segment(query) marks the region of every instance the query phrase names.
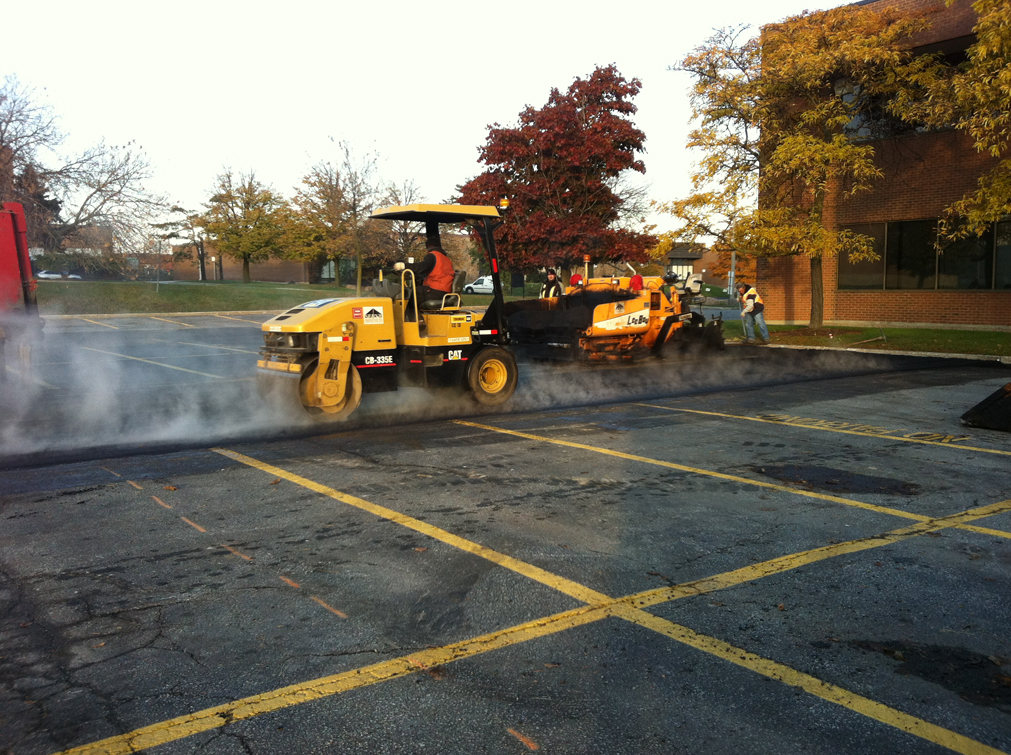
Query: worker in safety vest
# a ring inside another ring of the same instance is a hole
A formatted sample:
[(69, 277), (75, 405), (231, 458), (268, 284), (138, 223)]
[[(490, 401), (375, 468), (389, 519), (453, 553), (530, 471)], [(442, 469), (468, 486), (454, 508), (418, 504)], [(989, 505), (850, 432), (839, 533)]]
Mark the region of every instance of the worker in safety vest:
[(397, 271), (401, 271), (406, 268), (412, 270), (421, 284), (419, 292), (420, 302), (431, 301), (442, 301), (445, 294), (451, 292), (455, 273), (452, 262), (443, 250), (439, 239), (430, 237), (426, 244), (427, 254), (420, 262), (396, 263), (393, 268)]
[(740, 282), (737, 287), (740, 297), (740, 301), (742, 308), (741, 316), (743, 321), (745, 333), (745, 344), (755, 343), (755, 326), (757, 322), (763, 344), (768, 344), (770, 340), (769, 333), (763, 316), (764, 306), (762, 298), (754, 287), (748, 286), (745, 282)]

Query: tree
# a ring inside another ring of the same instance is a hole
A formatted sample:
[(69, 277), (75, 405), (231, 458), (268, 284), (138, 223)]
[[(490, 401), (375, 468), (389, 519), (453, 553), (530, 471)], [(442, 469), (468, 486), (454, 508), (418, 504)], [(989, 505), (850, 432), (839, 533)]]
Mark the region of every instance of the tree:
[(354, 253), (357, 265), (356, 282), (356, 296), (361, 294), (362, 271), (367, 259), (382, 256), (382, 240), (383, 230), (369, 217), (378, 204), (380, 193), (380, 184), (376, 174), (377, 154), (369, 153), (360, 158), (356, 157), (347, 142), (340, 142), (341, 163), (339, 172), (345, 205), (345, 217), (340, 242)]
[(637, 110), (632, 100), (642, 87), (638, 79), (625, 80), (613, 64), (595, 69), (586, 79), (577, 78), (564, 93), (552, 88), (547, 104), (539, 109), (528, 107), (520, 113), (518, 126), (508, 128), (492, 123), (478, 160), (488, 169), (459, 188), (461, 203), (497, 205), (502, 196), (510, 199), (509, 220), (498, 233), (497, 247), (505, 267), (520, 271), (549, 266), (571, 267), (582, 264), (583, 254), (590, 254), (595, 262), (646, 259), (646, 249), (655, 242), (642, 222), (642, 194), (627, 183), (628, 172), (645, 173), (645, 166), (637, 154), (642, 153), (645, 136), (630, 120)]
[(37, 104), (35, 92), (22, 84), (13, 76), (7, 76), (0, 88), (0, 200), (21, 202), (25, 207), (30, 245), (43, 247), (48, 253), (59, 253), (71, 239), (79, 238), (87, 228), (109, 228), (119, 246), (139, 244), (153, 215), (163, 208), (162, 199), (149, 193), (143, 186), (152, 173), (145, 156), (134, 143), (110, 147), (101, 142), (77, 155), (62, 155), (59, 150), (65, 138), (50, 107)]
[(1003, 0), (977, 0), (972, 4), (978, 18), (973, 31), (975, 40), (967, 49), (965, 62), (957, 67), (926, 71), (919, 82), (930, 96), (921, 100), (917, 115), (930, 126), (941, 128), (953, 126), (970, 134), (977, 149), (997, 159), (996, 164), (979, 179), (978, 189), (953, 204), (941, 230), (949, 239), (980, 234), (1011, 213), (1011, 5)]
[[(407, 221), (393, 221), (388, 223), (388, 250), (391, 257), (396, 260), (405, 260), (411, 257), (421, 258), (426, 254), (425, 241), (425, 227), (423, 223)], [(420, 190), (412, 180), (408, 179), (401, 184), (389, 183), (381, 202), (385, 206), (402, 206), (424, 202)]]
[(328, 162), (320, 162), (313, 166), (303, 178), (301, 186), (297, 188), (285, 224), (284, 255), (307, 261), (314, 270), (322, 269), (328, 260), (334, 262), (335, 282), (340, 285), (340, 260), (350, 252), (345, 239), (347, 215), (347, 209), (341, 175), (337, 167)]
[(170, 219), (153, 225), (160, 238), (170, 241), (174, 240), (186, 242), (181, 245), (177, 245), (174, 255), (175, 259), (185, 258), (192, 259), (192, 254), (186, 247), (190, 247), (196, 252), (198, 268), (198, 280), (203, 281), (207, 280), (205, 263), (206, 259), (203, 228), (207, 221), (198, 214), (174, 204), (169, 211)]
[(216, 178), (217, 183), (214, 192), (206, 204), (207, 210), (201, 221), (208, 237), (213, 241), (219, 253), (228, 255), (242, 262), (244, 283), (250, 282), (250, 263), (263, 260), (280, 252), (283, 227), (284, 200), (258, 181), (253, 172), (235, 177), (229, 169)]
[(811, 328), (823, 324), (822, 258), (846, 253), (851, 261), (877, 258), (869, 237), (825, 228), (823, 218), (826, 198), (867, 191), (879, 175), (870, 138), (905, 130), (922, 90), (918, 82), (938, 65), (933, 57), (912, 58), (908, 45), (909, 35), (929, 25), (922, 16), (897, 17), (891, 10), (877, 11), (865, 6), (849, 5), (837, 9), (795, 16), (764, 28), (760, 37), (747, 37), (745, 28), (720, 30), (676, 66), (694, 77), (691, 101), (696, 122), (687, 145), (702, 154), (692, 176), (692, 191), (688, 197), (659, 206), (682, 222), (672, 237), (685, 244), (707, 237), (719, 246), (761, 256), (805, 255), (811, 259)]

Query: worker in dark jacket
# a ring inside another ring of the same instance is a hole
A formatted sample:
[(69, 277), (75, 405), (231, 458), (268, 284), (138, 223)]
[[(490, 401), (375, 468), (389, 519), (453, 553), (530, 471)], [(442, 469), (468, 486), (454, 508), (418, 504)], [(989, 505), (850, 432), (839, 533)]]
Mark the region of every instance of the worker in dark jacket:
[(421, 284), (419, 294), (421, 302), (430, 301), (441, 301), (444, 295), (451, 292), (455, 273), (452, 262), (443, 250), (439, 239), (430, 237), (426, 244), (427, 254), (420, 262), (396, 263), (393, 268), (397, 271), (401, 271), (406, 268), (413, 271), (417, 279)]
[(563, 291), (561, 285), (557, 279), (554, 269), (547, 269), (546, 280), (542, 285), (540, 292), (540, 298), (553, 298), (563, 296)]

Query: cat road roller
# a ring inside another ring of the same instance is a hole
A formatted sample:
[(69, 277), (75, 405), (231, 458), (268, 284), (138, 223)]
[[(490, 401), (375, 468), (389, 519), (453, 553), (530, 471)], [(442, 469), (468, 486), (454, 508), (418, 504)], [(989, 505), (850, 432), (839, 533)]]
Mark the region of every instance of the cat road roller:
[(506, 402), (514, 392), (518, 378), (515, 357), (506, 347), (507, 337), (502, 316), (504, 302), (493, 232), (503, 222), (497, 207), (415, 204), (378, 209), (371, 217), (393, 221), (424, 222), (429, 239), (438, 234), (439, 224), (472, 224), (481, 239), (493, 272), (494, 300), (486, 313), (473, 312), (461, 306), (465, 272), (456, 272), (451, 292), (436, 300), (418, 301), (422, 286), (410, 269), (373, 282), (373, 295), (359, 298), (329, 298), (306, 302), (263, 323), (264, 344), (257, 365), (261, 392), (268, 396), (278, 391), (297, 402), (312, 417), (322, 420), (345, 420), (359, 405), (363, 394), (397, 390), (401, 387), (464, 387), (482, 404), (493, 406)]

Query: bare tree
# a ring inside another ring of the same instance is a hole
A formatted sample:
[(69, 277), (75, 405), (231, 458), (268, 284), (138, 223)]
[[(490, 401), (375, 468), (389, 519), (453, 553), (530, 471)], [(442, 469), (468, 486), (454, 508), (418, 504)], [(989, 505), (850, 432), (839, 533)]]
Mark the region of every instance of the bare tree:
[[(425, 256), (425, 227), (423, 223), (410, 221), (395, 221), (390, 223), (388, 232), (390, 249), (393, 258), (401, 260), (411, 257)], [(421, 191), (412, 180), (408, 179), (401, 184), (389, 183), (381, 201), (383, 205), (392, 206), (401, 206), (419, 203), (424, 201)]]
[(61, 252), (84, 229), (98, 227), (108, 228), (120, 246), (138, 244), (154, 214), (164, 208), (163, 200), (145, 190), (144, 183), (151, 175), (150, 166), (140, 149), (132, 142), (120, 147), (99, 143), (79, 154), (67, 156), (60, 150), (65, 138), (50, 107), (39, 103), (35, 91), (21, 84), (15, 76), (8, 75), (0, 86), (0, 197), (5, 201), (17, 201), (25, 205), (30, 244), (43, 247), (49, 252)]

